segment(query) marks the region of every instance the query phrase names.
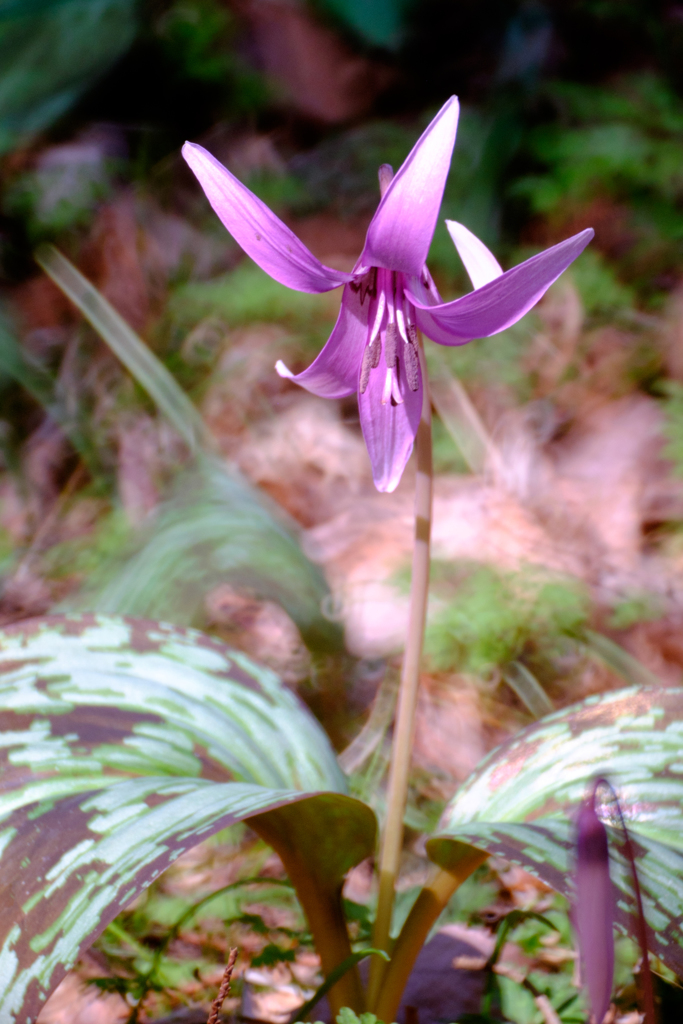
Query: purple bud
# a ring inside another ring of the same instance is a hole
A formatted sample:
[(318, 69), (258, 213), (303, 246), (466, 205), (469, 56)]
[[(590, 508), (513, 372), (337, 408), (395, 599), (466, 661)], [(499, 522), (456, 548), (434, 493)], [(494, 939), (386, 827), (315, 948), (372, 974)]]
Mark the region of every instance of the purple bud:
[(595, 812), (595, 792), (581, 805), (578, 816), (575, 924), (582, 964), (583, 979), (587, 990), (591, 1012), (597, 1024), (601, 1024), (610, 1004), (613, 984), (614, 956), (613, 924), (614, 918), (614, 894), (609, 871), (609, 855), (606, 829)]

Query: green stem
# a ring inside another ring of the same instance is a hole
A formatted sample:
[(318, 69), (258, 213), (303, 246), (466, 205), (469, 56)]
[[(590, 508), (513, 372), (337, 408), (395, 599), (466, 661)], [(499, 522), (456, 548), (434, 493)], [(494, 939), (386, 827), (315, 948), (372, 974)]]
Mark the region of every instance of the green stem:
[[(431, 403), (422, 339), (418, 338), (418, 345), (423, 387), (422, 415), (417, 433), (417, 472), (415, 494), (415, 529), (409, 617), (388, 786), (387, 814), (379, 861), (379, 885), (378, 906), (373, 935), (373, 947), (390, 952), (390, 929), (403, 837), (403, 828), (419, 680), (420, 665), (424, 635), (429, 584), (433, 477), (432, 458)], [(369, 1007), (373, 1008), (379, 996), (386, 965), (379, 957), (373, 957), (368, 992)]]
[(351, 954), (337, 966), (319, 987), (311, 998), (302, 1006), (296, 1012), (297, 1021), (305, 1021), (317, 1004), (329, 991), (348, 971), (370, 955), (377, 955), (386, 960), (390, 959), (384, 951), (368, 948)]
[(396, 941), (393, 951), (391, 961), (386, 970), (377, 1002), (373, 1010), (381, 1021), (394, 1021), (405, 985), (418, 955), (433, 925), (456, 890), (488, 856), (486, 852), (471, 849), (452, 870), (433, 868), (430, 877), (419, 895)]

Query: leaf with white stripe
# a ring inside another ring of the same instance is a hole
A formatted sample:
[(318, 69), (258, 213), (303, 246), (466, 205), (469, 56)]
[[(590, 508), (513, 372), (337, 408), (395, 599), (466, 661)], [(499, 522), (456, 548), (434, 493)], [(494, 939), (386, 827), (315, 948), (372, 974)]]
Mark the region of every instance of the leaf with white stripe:
[(5, 911), (0, 927), (0, 1024), (31, 1021), (70, 965), (127, 903), (184, 851), (233, 822), (246, 820), (280, 852), (313, 928), (322, 914), (331, 929), (344, 930), (338, 895), (344, 874), (374, 849), (375, 821), (371, 810), (349, 796), (330, 743), (311, 714), (273, 673), (201, 632), (140, 620), (86, 615), (35, 619), (0, 633), (0, 898)]
[[(436, 834), (428, 843), (429, 856), (443, 867), (456, 867), (467, 843), (520, 864), (558, 890), (570, 895), (574, 815), (590, 781), (600, 776), (607, 777), (615, 787), (637, 852), (653, 951), (676, 972), (683, 975), (683, 941), (679, 923), (683, 915), (683, 688), (636, 687), (593, 697), (531, 725), (488, 756), (461, 787), (446, 809)], [(621, 892), (618, 917), (622, 927), (634, 930), (634, 908), (631, 882), (620, 852), (619, 829), (610, 829), (616, 882)]]

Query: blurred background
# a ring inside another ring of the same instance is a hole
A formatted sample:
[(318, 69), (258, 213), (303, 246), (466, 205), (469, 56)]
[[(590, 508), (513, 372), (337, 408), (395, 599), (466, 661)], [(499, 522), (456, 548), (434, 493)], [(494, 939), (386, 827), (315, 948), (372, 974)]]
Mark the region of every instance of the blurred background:
[[(680, 683), (683, 658), (683, 4), (659, 0), (0, 0), (0, 625), (55, 611), (88, 609), (148, 616), (207, 629), (275, 669), (315, 711), (331, 735), (356, 791), (382, 811), (392, 709), (406, 617), (414, 466), (393, 496), (374, 491), (354, 398), (340, 404), (317, 400), (276, 375), (276, 358), (299, 371), (316, 355), (334, 323), (340, 296), (289, 293), (244, 257), (216, 219), (178, 152), (185, 138), (202, 143), (270, 205), (326, 264), (351, 269), (378, 199), (377, 168), (383, 161), (398, 166), (437, 109), (454, 92), (463, 104), (458, 140), (428, 264), (445, 298), (470, 288), (442, 218), (454, 217), (479, 235), (507, 267), (586, 226), (595, 227), (595, 241), (532, 314), (504, 334), (451, 351), (427, 343), (434, 392), (436, 483), (433, 581), (399, 917), (425, 875), (422, 834), (485, 752), (536, 717), (596, 692), (637, 682)], [(271, 904), (236, 904), (172, 943), (165, 989), (146, 1000), (140, 1021), (210, 998), (220, 979), (227, 933), (246, 952), (241, 982), (254, 1018), (282, 1022), (318, 969), (301, 922), (275, 891)], [(40, 1021), (127, 1020), (138, 959), (192, 900), (240, 873), (280, 870), (252, 835), (240, 830), (194, 852), (105, 938)], [(450, 910), (449, 927), (488, 937), (513, 908), (542, 906), (563, 924), (562, 946), (545, 947), (529, 922), (517, 945), (517, 969), (547, 979), (556, 1018), (520, 997), (506, 1015), (519, 1024), (579, 1020), (567, 909), (528, 877), (502, 864), (488, 867)], [(83, 318), (58, 267), (49, 278), (33, 257), (55, 245), (94, 286), (89, 302), (110, 302), (129, 326)], [(367, 869), (358, 869), (346, 887), (362, 939), (374, 899)], [(626, 943), (620, 954), (621, 1021), (633, 1021), (633, 951)], [(168, 382), (168, 372), (199, 411), (202, 423)], [(155, 357), (140, 361), (141, 342)]]

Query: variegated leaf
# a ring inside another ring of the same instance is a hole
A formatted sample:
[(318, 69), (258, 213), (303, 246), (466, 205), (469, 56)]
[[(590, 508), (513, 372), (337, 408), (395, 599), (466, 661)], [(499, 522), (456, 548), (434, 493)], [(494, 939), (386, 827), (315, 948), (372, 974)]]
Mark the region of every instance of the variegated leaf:
[(0, 926), (0, 1024), (30, 1022), (68, 967), (126, 904), (184, 851), (230, 823), (246, 819), (281, 852), (295, 882), (307, 881), (304, 908), (310, 916), (326, 916), (339, 927), (338, 891), (345, 872), (374, 849), (375, 822), (371, 810), (345, 794), (345, 782), (324, 732), (303, 705), (272, 673), (202, 633), (150, 622), (85, 615), (33, 620), (0, 633), (0, 886), (3, 914)]
[[(599, 776), (607, 777), (618, 791), (620, 802), (637, 850), (653, 951), (674, 970), (683, 975), (683, 940), (679, 924), (683, 914), (683, 688), (633, 688), (596, 696), (537, 722), (491, 753), (465, 782), (446, 809), (436, 835), (427, 843), (430, 856), (443, 867), (454, 867), (464, 852), (464, 842), (519, 863), (555, 888), (571, 895), (572, 852), (574, 841), (572, 819), (590, 781)], [(633, 930), (633, 888), (621, 855), (618, 828), (611, 831), (616, 881), (621, 892), (619, 915), (621, 925)]]
[[(441, 834), (428, 843), (430, 857), (444, 867), (455, 866), (466, 842), (520, 865), (571, 900), (573, 896), (574, 855), (576, 839), (573, 823), (566, 819), (542, 818), (532, 823), (483, 822), (458, 826), (458, 842)], [(683, 976), (683, 940), (680, 924), (683, 914), (683, 852), (640, 835), (632, 835), (645, 913), (649, 927), (649, 948), (679, 976)], [(636, 909), (630, 865), (621, 852), (622, 837), (619, 830), (608, 826), (611, 849), (611, 875), (619, 893), (616, 922), (621, 931), (634, 934)]]

